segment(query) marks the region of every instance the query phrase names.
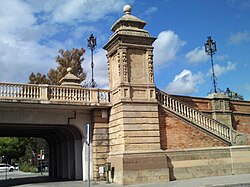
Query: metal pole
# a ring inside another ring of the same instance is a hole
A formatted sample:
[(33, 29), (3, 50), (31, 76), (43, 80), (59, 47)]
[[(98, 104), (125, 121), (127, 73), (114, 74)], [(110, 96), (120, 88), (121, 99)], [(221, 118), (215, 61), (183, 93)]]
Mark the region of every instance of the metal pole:
[(211, 57), (212, 71), (212, 76), (214, 89), (214, 93), (217, 93), (216, 84), (216, 77), (214, 71), (214, 67), (213, 60), (212, 51), (211, 53)]
[(213, 56), (217, 50), (216, 47), (216, 42), (213, 42), (212, 38), (210, 37), (212, 36), (208, 36), (207, 44), (206, 42), (205, 45), (205, 51), (209, 56), (210, 54), (211, 64), (212, 74), (211, 78), (213, 83), (213, 87), (214, 93), (217, 93), (216, 84), (216, 78), (214, 70)]
[(94, 66), (93, 59), (93, 49), (91, 49), (91, 56), (92, 62), (91, 63), (92, 73), (92, 77), (91, 81), (92, 79), (91, 84), (93, 85), (91, 85), (93, 89), (94, 85), (94, 77), (93, 79), (94, 75), (93, 70)]
[(5, 169), (6, 167), (5, 172), (5, 180), (7, 180), (7, 158), (6, 160), (6, 165)]
[(86, 143), (85, 141), (86, 145), (88, 145), (88, 187), (90, 187), (90, 124), (87, 124), (86, 127)]
[(43, 171), (42, 166), (42, 158), (41, 160), (40, 166), (41, 174), (42, 176), (43, 174), (43, 172), (42, 169)]
[(88, 145), (88, 187), (90, 187), (90, 142)]
[(91, 67), (92, 71), (91, 86), (92, 88), (95, 87), (94, 82), (94, 75), (93, 70), (94, 66), (93, 57), (93, 52), (96, 46), (96, 39), (93, 35), (92, 33), (87, 41), (88, 41), (88, 47), (90, 48), (91, 52)]

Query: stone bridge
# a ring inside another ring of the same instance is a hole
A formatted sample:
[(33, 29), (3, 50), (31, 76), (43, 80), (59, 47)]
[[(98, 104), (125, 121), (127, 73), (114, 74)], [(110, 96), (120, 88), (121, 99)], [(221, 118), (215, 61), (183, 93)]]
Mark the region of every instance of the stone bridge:
[(153, 56), (153, 49), (152, 44), (155, 40), (144, 28), (146, 22), (132, 15), (130, 6), (124, 6), (124, 14), (111, 28), (113, 33), (108, 42), (104, 47), (107, 51), (107, 60), (109, 83), (110, 90), (106, 90), (93, 88), (89, 89), (81, 87), (79, 83), (73, 82), (79, 79), (70, 73), (64, 77), (63, 82), (61, 86), (0, 83), (0, 136), (9, 136), (40, 137), (46, 139), (49, 145), (49, 156), (50, 161), (49, 174), (54, 177), (72, 179), (87, 179), (87, 164), (85, 139), (86, 135), (85, 128), (87, 123), (91, 124), (91, 178), (95, 180), (102, 180), (106, 177), (99, 174), (99, 170), (105, 163), (110, 162), (114, 176), (114, 182), (125, 185), (129, 184), (150, 183), (180, 179), (218, 175), (225, 175), (250, 173), (250, 102), (231, 100), (223, 94), (212, 94), (205, 98), (170, 95), (156, 88), (154, 81)]
[(0, 83), (0, 136), (29, 137), (40, 137), (46, 139), (49, 145), (50, 175), (55, 177), (73, 179), (86, 179), (86, 166), (85, 152), (87, 151), (84, 144), (85, 133), (85, 127), (87, 123), (92, 124), (96, 111), (102, 111), (107, 119), (107, 112), (111, 105), (109, 101), (109, 91), (100, 89), (88, 89), (79, 87), (67, 86), (35, 85), (25, 84)]

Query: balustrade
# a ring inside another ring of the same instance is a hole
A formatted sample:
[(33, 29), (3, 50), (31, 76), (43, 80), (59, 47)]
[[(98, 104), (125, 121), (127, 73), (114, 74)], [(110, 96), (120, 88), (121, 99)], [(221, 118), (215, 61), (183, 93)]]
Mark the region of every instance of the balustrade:
[(0, 83), (0, 99), (7, 99), (30, 100), (43, 100), (63, 102), (68, 101), (72, 102), (97, 103), (102, 103), (102, 104), (110, 102), (109, 97), (109, 90), (97, 89), (91, 89), (79, 87), (65, 87), (61, 86), (43, 85), (21, 84), (4, 83)]
[(0, 98), (15, 98), (19, 99), (23, 98), (24, 99), (36, 99), (40, 97), (40, 90), (39, 86), (35, 85), (25, 84), (18, 84), (4, 83), (0, 83)]
[(184, 117), (193, 123), (203, 128), (212, 133), (225, 139), (230, 142), (232, 142), (232, 138), (234, 131), (235, 130), (233, 130), (227, 126), (215, 120), (193, 108), (187, 106), (182, 103), (174, 98), (163, 92), (159, 90), (157, 90), (157, 96), (158, 102), (170, 110)]

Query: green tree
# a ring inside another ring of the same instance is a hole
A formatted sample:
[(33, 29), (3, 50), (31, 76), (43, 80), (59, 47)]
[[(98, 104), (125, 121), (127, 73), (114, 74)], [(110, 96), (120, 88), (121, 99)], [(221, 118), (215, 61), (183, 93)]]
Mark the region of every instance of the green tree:
[(48, 77), (44, 74), (39, 73), (35, 74), (34, 75), (33, 71), (29, 77), (29, 84), (49, 84), (50, 82), (50, 80), (46, 78)]
[(21, 158), (20, 159), (22, 163), (27, 163), (31, 165), (32, 166), (36, 167), (38, 164), (38, 154), (40, 154), (40, 150), (45, 150), (46, 155), (45, 156), (46, 161), (48, 158), (49, 147), (48, 144), (45, 139), (41, 138), (30, 137), (28, 142), (26, 146), (26, 150), (25, 155)]
[(1, 156), (5, 156), (5, 161), (10, 162), (12, 158), (13, 159), (18, 159), (23, 156), (25, 155), (26, 148), (27, 142), (28, 144), (28, 139), (26, 138), (8, 137), (1, 137), (0, 140), (0, 154)]
[(47, 76), (43, 74), (39, 73), (36, 74), (32, 72), (30, 76), (29, 77), (29, 83), (36, 84), (43, 84), (41, 83), (56, 85), (60, 84), (60, 80), (67, 74), (67, 68), (71, 67), (72, 69), (71, 73), (75, 75), (80, 78), (81, 81), (85, 80), (86, 76), (86, 74), (83, 70), (82, 65), (83, 60), (84, 60), (83, 56), (85, 52), (86, 51), (82, 48), (80, 49), (74, 48), (70, 50), (65, 50), (61, 49), (59, 50), (59, 54), (56, 58), (55, 60), (58, 64), (56, 69), (52, 69), (48, 72)]

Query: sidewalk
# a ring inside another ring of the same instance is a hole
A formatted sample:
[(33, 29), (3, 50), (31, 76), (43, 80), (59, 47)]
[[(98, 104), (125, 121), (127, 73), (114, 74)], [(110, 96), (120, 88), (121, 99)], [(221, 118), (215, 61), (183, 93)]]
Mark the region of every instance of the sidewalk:
[[(239, 187), (237, 186), (246, 187), (250, 187), (250, 174), (245, 174), (243, 175), (235, 175), (225, 176), (211, 177), (192, 179), (180, 180), (172, 181), (164, 183), (153, 184), (145, 185), (130, 185), (127, 187)], [(102, 184), (98, 185), (94, 185), (97, 187), (109, 187), (107, 186), (113, 187), (117, 187), (120, 185), (116, 185), (112, 184), (111, 185), (105, 184)], [(86, 187), (87, 183), (84, 183), (85, 185)]]
[[(192, 179), (183, 180), (179, 180), (162, 183), (155, 184), (141, 185), (130, 185), (127, 187), (239, 187), (237, 186), (244, 187), (250, 187), (250, 174), (245, 174), (243, 175), (235, 175), (225, 176), (211, 177)], [(88, 182), (78, 181), (62, 181), (60, 182), (47, 182), (28, 184), (23, 185), (19, 185), (17, 186), (24, 187), (59, 187), (57, 186), (64, 187), (88, 187)], [(98, 184), (94, 184), (91, 180), (91, 187), (121, 187), (121, 185), (113, 184), (106, 184), (105, 182), (101, 182)]]

